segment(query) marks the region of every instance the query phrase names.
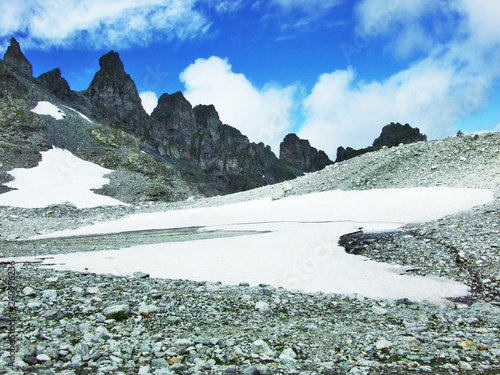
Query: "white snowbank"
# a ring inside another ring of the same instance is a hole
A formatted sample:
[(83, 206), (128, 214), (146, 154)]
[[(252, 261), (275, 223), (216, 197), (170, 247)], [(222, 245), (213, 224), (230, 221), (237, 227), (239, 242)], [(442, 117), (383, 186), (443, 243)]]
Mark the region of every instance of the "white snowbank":
[(10, 187), (18, 189), (0, 195), (0, 205), (33, 208), (44, 207), (49, 205), (70, 202), (79, 208), (119, 205), (123, 203), (113, 198), (93, 193), (89, 190), (99, 188), (110, 181), (102, 176), (113, 171), (80, 159), (67, 150), (54, 148), (42, 153), (42, 160), (37, 167), (27, 169), (17, 168), (7, 173), (13, 176), (14, 180), (5, 184)]
[(87, 117), (87, 116), (76, 110), (70, 107), (64, 105), (65, 108), (67, 108), (76, 113), (85, 120), (91, 123), (95, 123)]
[(237, 224), (283, 222), (347, 222), (364, 223), (368, 226), (370, 222), (383, 223), (390, 227), (407, 223), (426, 222), (494, 200), (493, 194), (490, 190), (445, 188), (434, 188), (384, 189), (360, 191), (329, 191), (298, 196), (292, 196), (279, 200), (265, 199), (243, 202), (221, 206), (131, 215), (119, 220), (101, 223), (73, 230), (52, 233), (39, 238), (111, 233), (138, 230), (146, 230), (203, 226), (227, 226), (228, 230)]
[(61, 120), (64, 118), (65, 114), (64, 112), (54, 105), (52, 103), (44, 101), (39, 101), (41, 102), (38, 102), (37, 106), (31, 110), (33, 112), (42, 115), (49, 115), (53, 117), (57, 120)]
[(421, 300), (466, 295), (468, 290), (466, 285), (440, 278), (399, 275), (405, 271), (403, 267), (375, 262), (363, 257), (346, 254), (337, 244), (340, 235), (362, 228), (366, 230), (393, 230), (406, 223), (428, 221), (494, 200), (492, 191), (443, 188), (416, 188), (362, 191), (333, 191), (285, 198), (277, 201), (266, 199), (217, 207), (134, 215), (118, 220), (75, 230), (51, 234), (46, 237), (118, 232), (134, 230), (203, 226), (205, 230), (251, 230), (268, 232), (256, 235), (138, 246), (118, 250), (87, 253), (77, 253), (54, 256), (46, 261), (57, 264), (56, 268), (126, 275), (139, 271), (150, 273), (152, 277), (206, 281), (220, 281), (227, 284), (236, 284), (245, 281), (253, 285), (262, 283), (310, 292), (345, 293), (356, 293), (373, 298), (406, 298)]

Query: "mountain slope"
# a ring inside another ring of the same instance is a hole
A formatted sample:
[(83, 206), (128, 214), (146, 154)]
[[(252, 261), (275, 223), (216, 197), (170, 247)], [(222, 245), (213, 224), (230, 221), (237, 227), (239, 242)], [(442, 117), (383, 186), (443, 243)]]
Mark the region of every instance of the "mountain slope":
[[(251, 142), (235, 128), (222, 124), (213, 106), (199, 106), (194, 109), (181, 93), (163, 95), (151, 117), (144, 110), (134, 82), (126, 72), (117, 52), (111, 51), (99, 59), (100, 68), (86, 91), (73, 92), (58, 68), (33, 78), (31, 65), (21, 52), (19, 44), (13, 38), (12, 43), (0, 64), (0, 99), (1, 103), (0, 126), (3, 134), (0, 161), (0, 184), (11, 179), (5, 172), (16, 167), (34, 167), (40, 159), (39, 152), (54, 146), (67, 149), (79, 157), (117, 171), (111, 176), (111, 182), (98, 192), (131, 203), (148, 200), (163, 200), (168, 201), (184, 199), (192, 195), (219, 195), (245, 190), (294, 178), (303, 172), (276, 157), (269, 147)], [(66, 116), (58, 120), (48, 116), (41, 116), (30, 112), (41, 101), (47, 101), (57, 106)], [(0, 185), (0, 192), (9, 189)]]

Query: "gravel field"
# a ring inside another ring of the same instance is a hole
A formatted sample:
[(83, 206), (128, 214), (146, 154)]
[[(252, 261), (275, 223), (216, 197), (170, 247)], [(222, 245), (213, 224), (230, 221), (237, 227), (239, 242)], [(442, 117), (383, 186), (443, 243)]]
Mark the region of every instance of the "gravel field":
[[(15, 277), (8, 265), (1, 265), (2, 281), (0, 289), (0, 334), (1, 340), (0, 373), (43, 374), (390, 374), (424, 373), (447, 374), (455, 373), (500, 374), (500, 249), (500, 132), (482, 135), (456, 137), (385, 149), (330, 166), (319, 172), (280, 184), (231, 195), (179, 202), (78, 210), (70, 205), (60, 205), (39, 209), (0, 208), (0, 256), (48, 255), (58, 252), (92, 251), (133, 244), (180, 240), (200, 234), (191, 229), (75, 239), (26, 241), (30, 236), (119, 218), (132, 213), (213, 206), (268, 197), (278, 198), (334, 189), (356, 190), (426, 186), (442, 186), (491, 189), (497, 194), (494, 202), (429, 223), (408, 225), (393, 233), (358, 233), (341, 238), (348, 251), (377, 260), (411, 266), (414, 273), (444, 276), (471, 286), (471, 296), (457, 300), (439, 300), (418, 303), (406, 300), (372, 300), (354, 295), (306, 294), (268, 286), (250, 287), (244, 281), (238, 286), (186, 281), (153, 279), (139, 272), (130, 278), (46, 269), (34, 264), (17, 263)], [(11, 363), (10, 350), (9, 287), (16, 286), (16, 361)], [(239, 235), (234, 232), (202, 235)]]

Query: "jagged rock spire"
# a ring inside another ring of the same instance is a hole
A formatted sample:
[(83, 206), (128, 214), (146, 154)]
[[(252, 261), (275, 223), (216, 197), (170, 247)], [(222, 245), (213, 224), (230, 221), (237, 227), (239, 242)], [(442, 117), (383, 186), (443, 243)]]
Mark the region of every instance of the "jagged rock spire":
[(134, 82), (124, 69), (124, 65), (117, 52), (111, 51), (99, 59), (99, 64), (101, 68), (95, 75), (88, 89), (88, 93), (91, 101), (94, 106), (93, 111), (96, 118), (113, 126), (133, 133), (137, 135), (141, 135), (147, 126), (148, 116), (143, 107), (136, 87)]
[(61, 72), (59, 68), (56, 68), (48, 72), (41, 74), (38, 78), (41, 82), (51, 90), (54, 94), (60, 98), (65, 99), (71, 99), (71, 89), (67, 81), (61, 76)]
[(302, 171), (309, 172), (320, 170), (333, 163), (328, 157), (324, 151), (318, 150), (310, 145), (309, 141), (301, 139), (295, 134), (291, 133), (286, 136), (280, 145), (280, 159), (287, 161), (297, 168)]
[(19, 72), (23, 74), (31, 77), (33, 74), (32, 66), (30, 62), (26, 58), (22, 52), (19, 44), (16, 39), (12, 38), (11, 40), (11, 44), (8, 48), (4, 56), (4, 62)]

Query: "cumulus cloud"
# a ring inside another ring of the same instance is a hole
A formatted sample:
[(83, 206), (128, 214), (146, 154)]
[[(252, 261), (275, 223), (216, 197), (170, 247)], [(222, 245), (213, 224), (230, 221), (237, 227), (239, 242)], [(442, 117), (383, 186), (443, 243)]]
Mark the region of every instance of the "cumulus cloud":
[(291, 112), (293, 104), (294, 95), (297, 88), (293, 86), (282, 88), (272, 84), (268, 84), (261, 88), (257, 88), (242, 74), (234, 73), (227, 59), (212, 56), (208, 59), (198, 59), (181, 73), (180, 78), (186, 87), (185, 96), (193, 106), (200, 104), (213, 104), (218, 111), (221, 121), (237, 128), (253, 142), (263, 142), (271, 146), (274, 152), (278, 152), (279, 144), (291, 126)]
[(128, 0), (109, 0), (105, 2), (97, 0), (26, 0), (17, 2), (0, 2), (0, 35), (9, 36), (15, 33), (25, 35), (25, 38), (20, 38), (24, 48), (42, 48), (53, 46), (71, 47), (75, 43), (88, 48), (98, 48), (110, 46), (117, 48), (123, 48), (140, 43), (149, 43), (156, 40), (175, 39), (186, 40), (206, 33), (211, 24), (204, 15), (195, 9), (196, 0), (146, 0), (139, 2)]
[(149, 91), (145, 91), (147, 92), (141, 92), (139, 95), (141, 99), (143, 107), (148, 114), (151, 114), (156, 107), (158, 103), (158, 98), (155, 92)]
[(500, 32), (498, 26), (500, 23), (500, 2), (493, 0), (459, 0), (455, 6), (457, 10), (466, 16), (467, 25), (472, 37), (475, 41), (484, 45), (494, 45), (498, 46), (500, 43)]
[[(457, 131), (457, 124), (487, 106), (489, 99), (500, 76), (500, 66), (492, 65), (491, 61), (500, 60), (500, 35), (491, 25), (500, 23), (499, 4), (491, 0), (482, 0), (480, 4), (471, 0), (461, 0), (454, 3), (453, 7), (428, 0), (418, 0), (410, 2), (385, 2), (365, 0), (357, 8), (360, 18), (357, 30), (364, 33), (365, 45), (369, 44), (371, 38), (386, 38), (386, 48), (408, 61), (408, 68), (382, 79), (369, 82), (358, 79), (354, 67), (323, 74), (318, 80), (311, 93), (304, 101), (306, 120), (298, 135), (309, 139), (314, 146), (324, 149), (331, 157), (335, 157), (337, 146), (365, 147), (370, 145), (383, 126), (391, 122), (403, 122), (418, 127), (432, 139), (447, 136)], [(444, 17), (453, 20), (448, 25), (446, 38), (428, 30)], [(357, 53), (363, 54), (363, 46), (359, 45)], [(394, 33), (394, 22), (400, 29)]]
[[(427, 67), (423, 64), (397, 74), (382, 82), (357, 83), (355, 69), (339, 70), (321, 76), (309, 96), (305, 99), (304, 104), (307, 114), (306, 122), (299, 132), (299, 136), (309, 139), (314, 146), (324, 150), (334, 159), (336, 152), (336, 148), (341, 145), (359, 148), (369, 146), (380, 133), (382, 126), (392, 122), (410, 123), (430, 135), (439, 136), (448, 131), (451, 123), (444, 125), (447, 114), (443, 113), (443, 99), (449, 91), (451, 72), (446, 70)], [(439, 119), (439, 123), (433, 122)]]

